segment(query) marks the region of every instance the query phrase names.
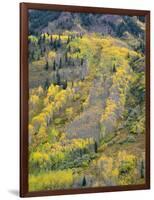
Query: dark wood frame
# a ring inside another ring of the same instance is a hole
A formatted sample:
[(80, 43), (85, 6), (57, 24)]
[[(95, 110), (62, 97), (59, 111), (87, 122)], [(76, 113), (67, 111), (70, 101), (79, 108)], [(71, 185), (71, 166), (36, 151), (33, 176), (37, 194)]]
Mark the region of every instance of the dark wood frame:
[[(44, 4), (26, 3), (20, 3), (20, 197), (31, 197), (38, 196), (57, 195), (70, 194), (89, 193), (119, 191), (137, 190), (146, 189), (150, 189), (150, 11), (142, 10), (115, 9), (111, 8), (89, 7), (72, 6), (60, 5)], [(75, 12), (95, 13), (110, 14), (124, 15), (135, 16), (145, 16), (146, 20), (146, 81), (146, 134), (145, 138), (146, 148), (146, 163), (145, 184), (138, 185), (116, 186), (112, 186), (92, 188), (71, 189), (42, 191), (30, 192), (28, 190), (28, 97), (29, 93), (28, 76), (28, 9), (41, 9), (66, 11)]]

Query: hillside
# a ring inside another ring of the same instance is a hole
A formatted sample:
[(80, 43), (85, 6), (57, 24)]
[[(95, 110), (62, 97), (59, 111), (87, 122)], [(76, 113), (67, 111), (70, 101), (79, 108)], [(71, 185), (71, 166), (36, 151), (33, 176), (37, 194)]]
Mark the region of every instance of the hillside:
[(144, 45), (144, 19), (137, 17), (120, 16), (92, 14), (87, 15), (83, 14), (45, 11), (30, 11), (29, 59), (29, 152), (29, 187), (30, 191), (66, 188), (93, 187), (101, 186), (139, 184), (144, 182), (145, 155), (145, 100), (145, 77), (144, 70), (145, 66)]

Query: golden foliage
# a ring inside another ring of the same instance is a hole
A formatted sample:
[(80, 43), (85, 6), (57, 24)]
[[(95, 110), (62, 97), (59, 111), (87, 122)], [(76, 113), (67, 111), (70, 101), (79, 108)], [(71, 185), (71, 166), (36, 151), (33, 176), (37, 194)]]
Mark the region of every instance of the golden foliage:
[(34, 175), (30, 175), (29, 178), (29, 191), (35, 191), (53, 189), (60, 189), (71, 188), (71, 187), (73, 183), (73, 177), (72, 170), (68, 169), (69, 170), (57, 171), (56, 171), (45, 173), (40, 174), (36, 176)]

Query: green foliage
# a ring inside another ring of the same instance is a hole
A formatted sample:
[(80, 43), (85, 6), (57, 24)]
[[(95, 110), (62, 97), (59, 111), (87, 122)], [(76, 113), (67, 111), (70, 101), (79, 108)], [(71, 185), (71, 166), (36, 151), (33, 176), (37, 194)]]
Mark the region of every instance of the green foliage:
[[(48, 20), (53, 20), (57, 18), (60, 14), (60, 12), (56, 11), (50, 12), (52, 11), (47, 11), (35, 10), (35, 12), (31, 10), (29, 13), (29, 19), (31, 23), (30, 22), (29, 33), (32, 34), (37, 34), (39, 33), (35, 30), (39, 30), (37, 29), (41, 26), (42, 27), (44, 27), (48, 25)], [(40, 31), (41, 33), (41, 30)]]
[[(141, 71), (134, 65), (133, 67), (134, 71), (134, 78), (129, 91), (127, 94), (126, 103), (126, 110), (124, 116), (126, 120), (126, 126), (130, 133), (134, 134), (145, 133), (145, 74), (144, 72), (140, 72), (139, 74), (138, 70)], [(139, 64), (143, 61), (139, 58), (137, 63)]]
[(137, 22), (137, 21), (136, 17), (129, 17), (125, 16), (124, 19), (125, 20), (121, 22), (117, 27), (117, 34), (120, 38), (122, 36), (125, 31), (129, 31), (131, 33), (136, 36), (139, 36), (139, 34), (143, 34), (143, 31)]
[(87, 167), (90, 160), (94, 158), (94, 155), (92, 154), (91, 147), (93, 145), (93, 140), (87, 139), (74, 139), (70, 140), (64, 139), (60, 142), (53, 142), (55, 137), (59, 136), (59, 132), (56, 131), (58, 130), (52, 129), (52, 131), (49, 137), (52, 138), (47, 142), (49, 143), (45, 142), (44, 144), (38, 146), (35, 150), (35, 151), (31, 152), (30, 157), (30, 163), (29, 170), (30, 168), (30, 173), (42, 172), (52, 170), (60, 169), (64, 169), (78, 167), (84, 166), (82, 167)]

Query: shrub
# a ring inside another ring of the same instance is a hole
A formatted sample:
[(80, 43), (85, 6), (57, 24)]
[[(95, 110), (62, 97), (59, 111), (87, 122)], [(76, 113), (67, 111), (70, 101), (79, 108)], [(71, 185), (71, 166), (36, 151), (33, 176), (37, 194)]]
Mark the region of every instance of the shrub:
[(73, 175), (72, 170), (68, 169), (70, 170), (66, 170), (60, 171), (62, 170), (57, 171), (53, 171), (46, 173), (42, 173), (38, 175), (30, 175), (29, 178), (29, 191), (38, 191), (43, 190), (62, 189), (71, 188), (71, 187), (73, 183)]

